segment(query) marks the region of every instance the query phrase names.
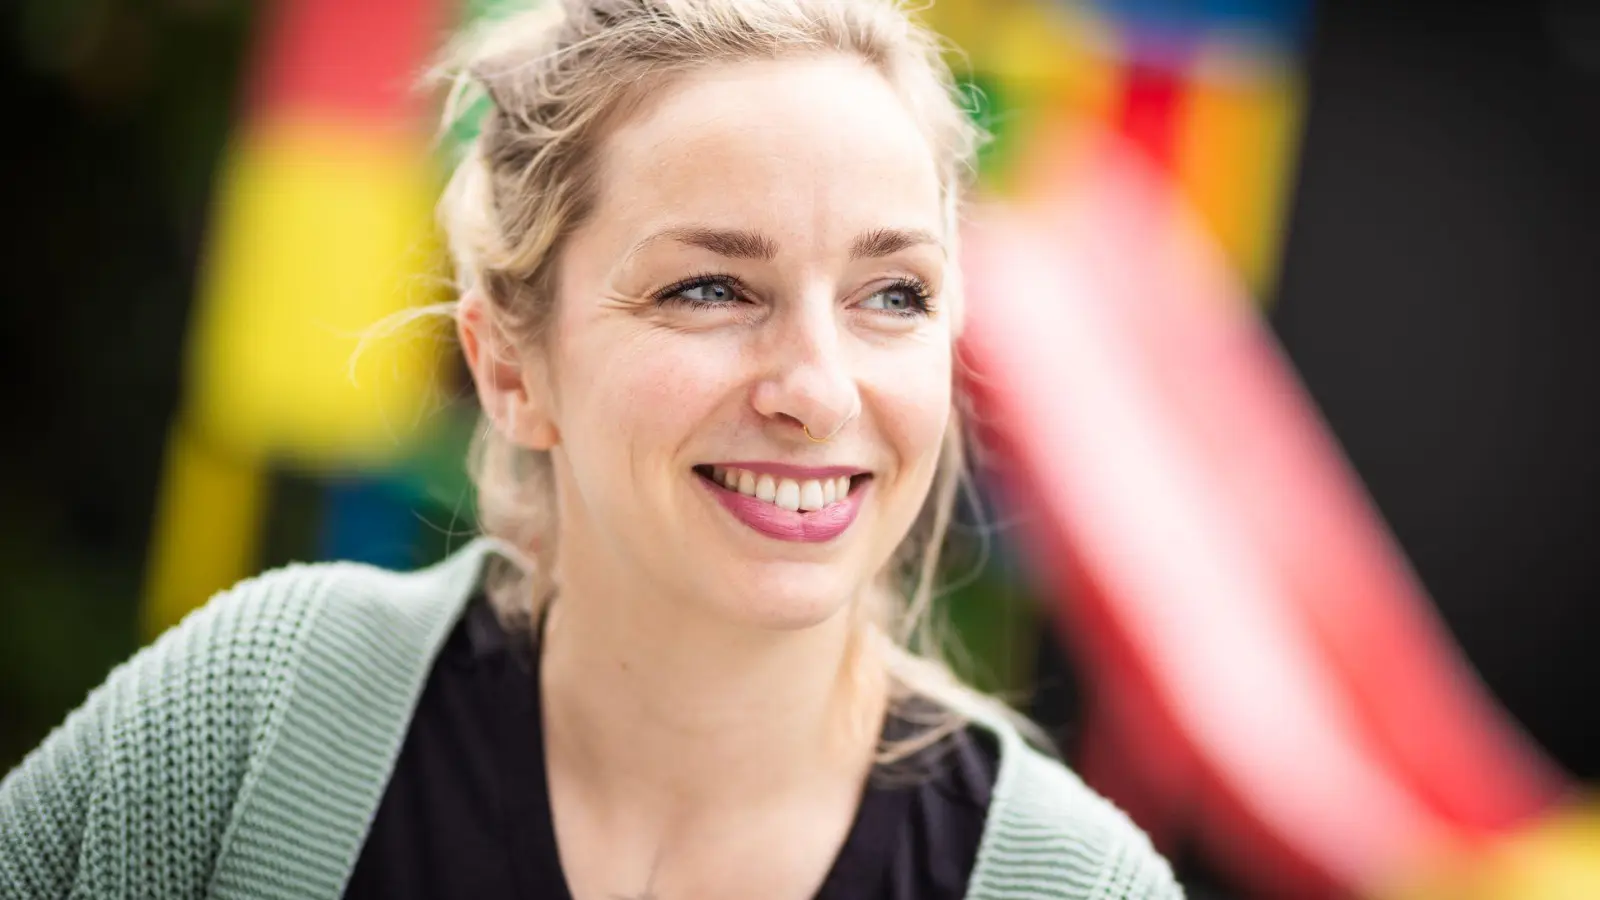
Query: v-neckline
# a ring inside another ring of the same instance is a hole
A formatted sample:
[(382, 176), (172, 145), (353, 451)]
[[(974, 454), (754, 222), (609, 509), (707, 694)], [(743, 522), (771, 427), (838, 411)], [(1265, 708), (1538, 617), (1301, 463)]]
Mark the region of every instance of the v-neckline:
[[(513, 856), (523, 861), (517, 874), (527, 896), (563, 900), (575, 900), (562, 863), (551, 797), (543, 711), (540, 657), (549, 604), (534, 624), (538, 637), (513, 640), (515, 665), (507, 667), (502, 689), (522, 699), (506, 698), (518, 713), (504, 720), (519, 733), (507, 735), (502, 747), (531, 747), (528, 757), (502, 753), (502, 766), (508, 766), (505, 783), (518, 795), (506, 811), (531, 826), (525, 836), (530, 841), (515, 849)], [(895, 823), (903, 819), (912, 794), (911, 786), (881, 784), (876, 767), (864, 784), (848, 831), (812, 900), (876, 900), (889, 873), (896, 831)], [(885, 716), (883, 737), (897, 737), (895, 716)], [(510, 828), (508, 834), (517, 835), (522, 829)], [(495, 614), (484, 605), (487, 615)]]

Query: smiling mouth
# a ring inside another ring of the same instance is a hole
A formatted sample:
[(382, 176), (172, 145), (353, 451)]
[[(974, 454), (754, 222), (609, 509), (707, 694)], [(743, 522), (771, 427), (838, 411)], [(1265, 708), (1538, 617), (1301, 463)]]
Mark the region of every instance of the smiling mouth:
[(735, 467), (700, 465), (694, 467), (695, 473), (719, 489), (743, 495), (757, 501), (768, 503), (777, 508), (802, 513), (818, 511), (844, 502), (853, 490), (857, 490), (873, 477), (869, 473), (820, 479), (797, 479), (761, 474)]

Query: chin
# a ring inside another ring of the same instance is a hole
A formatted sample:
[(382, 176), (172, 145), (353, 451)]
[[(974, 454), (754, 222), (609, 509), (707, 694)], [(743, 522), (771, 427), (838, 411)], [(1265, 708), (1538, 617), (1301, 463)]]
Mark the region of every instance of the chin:
[[(744, 626), (773, 631), (798, 631), (818, 626), (841, 614), (849, 604), (854, 591), (841, 579), (834, 577), (819, 577), (817, 572), (792, 571), (798, 567), (782, 566), (760, 578), (730, 580), (722, 584), (718, 605), (724, 613)], [(734, 585), (740, 586), (731, 592), (726, 588)]]

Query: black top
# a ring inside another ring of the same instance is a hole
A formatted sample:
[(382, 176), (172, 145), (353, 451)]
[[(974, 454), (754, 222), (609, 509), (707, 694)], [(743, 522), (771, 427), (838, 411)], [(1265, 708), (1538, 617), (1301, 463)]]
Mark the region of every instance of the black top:
[[(482, 595), (473, 599), (434, 664), (344, 897), (392, 900), (468, 897), (490, 900), (572, 900), (560, 864), (547, 789), (535, 641), (527, 634), (509, 635)], [(970, 727), (870, 779), (850, 831), (817, 896), (818, 900), (954, 900), (963, 896), (974, 863), (997, 768), (998, 750), (990, 734)], [(897, 740), (913, 734), (915, 727), (902, 716), (889, 716), (884, 737)]]

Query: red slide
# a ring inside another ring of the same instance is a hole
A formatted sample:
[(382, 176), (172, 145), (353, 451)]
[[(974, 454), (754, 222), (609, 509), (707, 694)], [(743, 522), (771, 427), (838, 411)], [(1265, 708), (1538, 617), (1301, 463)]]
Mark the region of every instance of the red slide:
[(1022, 506), (1023, 536), (1057, 606), (1056, 620), (1085, 666), (1091, 713), (1082, 765), (1087, 776), (1150, 829), (1159, 842), (1190, 833), (1265, 896), (1338, 896), (1380, 891), (1440, 852), (1464, 852), (1537, 818), (1568, 791), (1564, 778), (1497, 708), (1436, 617), (1428, 599), (1246, 295), (1157, 169), (1108, 135), (1044, 178), (1032, 204), (979, 210), (963, 235), (969, 313), (961, 350), (973, 369), (967, 381), (1002, 456), (1012, 506)]

